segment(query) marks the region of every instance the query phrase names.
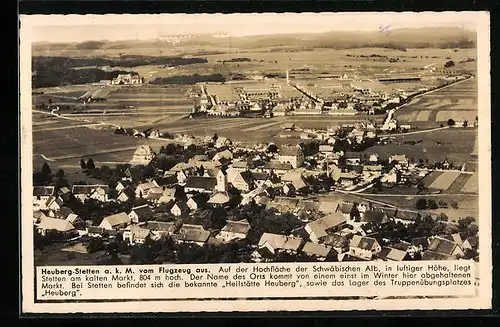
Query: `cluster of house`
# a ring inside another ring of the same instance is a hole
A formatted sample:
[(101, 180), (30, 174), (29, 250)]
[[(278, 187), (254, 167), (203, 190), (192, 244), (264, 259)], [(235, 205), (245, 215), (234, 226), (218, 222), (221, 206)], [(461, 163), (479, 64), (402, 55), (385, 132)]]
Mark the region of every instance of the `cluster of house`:
[[(290, 212), (298, 215), (302, 212), (316, 214), (314, 219), (304, 219), (304, 224), (287, 235), (264, 232), (257, 244), (253, 245), (252, 257), (255, 262), (272, 261), (279, 253), (296, 254), (303, 254), (321, 261), (336, 255), (336, 260), (388, 260), (397, 261), (414, 259), (417, 253), (425, 260), (451, 260), (463, 257), (466, 249), (478, 249), (477, 236), (464, 239), (458, 234), (413, 239), (411, 243), (401, 242), (382, 244), (374, 237), (373, 226), (384, 224), (392, 220), (407, 224), (411, 223), (419, 216), (418, 212), (348, 202), (316, 201), (282, 197), (276, 197), (271, 201), (267, 201), (266, 207), (275, 209), (279, 212)], [(144, 243), (148, 237), (154, 240), (169, 235), (176, 243), (207, 244), (221, 244), (245, 239), (252, 227), (247, 220), (229, 221), (221, 230), (206, 230), (202, 225), (186, 224), (180, 219), (168, 222), (154, 220), (157, 215), (152, 204), (145, 204), (131, 208), (130, 212), (121, 212), (103, 217), (99, 225), (95, 226), (82, 220), (68, 208), (64, 206), (66, 195), (70, 192), (81, 201), (91, 198), (104, 202), (109, 200), (106, 194), (108, 187), (103, 185), (86, 186), (74, 185), (71, 191), (64, 187), (56, 194), (53, 186), (38, 186), (33, 189), (34, 225), (42, 235), (51, 230), (55, 230), (69, 237), (86, 235), (90, 237), (123, 237), (124, 241), (134, 244)], [(200, 192), (188, 198), (185, 209), (196, 212), (200, 207)], [(150, 192), (160, 187), (154, 182), (138, 184), (135, 194), (140, 196), (142, 192)], [(219, 188), (209, 205), (223, 205), (228, 199), (224, 195), (224, 190)], [(180, 215), (184, 209), (175, 202), (171, 210), (174, 215)], [(126, 182), (120, 182), (116, 188), (122, 192), (131, 186)], [(215, 187), (224, 185), (216, 182)]]

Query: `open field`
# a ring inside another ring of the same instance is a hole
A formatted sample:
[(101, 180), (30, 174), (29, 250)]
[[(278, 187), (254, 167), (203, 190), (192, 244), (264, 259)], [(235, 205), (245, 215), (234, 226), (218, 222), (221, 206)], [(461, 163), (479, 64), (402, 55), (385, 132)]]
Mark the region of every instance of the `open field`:
[[(393, 154), (405, 154), (411, 158), (429, 160), (430, 163), (443, 161), (447, 158), (454, 165), (458, 166), (469, 161), (471, 158), (477, 132), (477, 129), (460, 129), (450, 128), (431, 132), (405, 136), (406, 135), (399, 136), (389, 144), (371, 147), (365, 151), (369, 154), (378, 153), (381, 157), (386, 158)], [(423, 141), (413, 145), (405, 142), (409, 141)]]
[(471, 79), (422, 96), (417, 98), (408, 105), (396, 111), (395, 118), (403, 122), (408, 122), (420, 127), (431, 127), (440, 124), (446, 124), (449, 118), (459, 121), (467, 120), (471, 125), (478, 115), (477, 98), (477, 85), (475, 79)]
[(446, 190), (450, 187), (460, 174), (460, 172), (442, 172), (428, 187), (429, 189)]
[[(429, 200), (433, 200), (437, 202), (443, 201), (449, 204), (455, 202), (457, 203), (458, 207), (457, 209), (451, 208), (442, 208), (431, 210), (433, 209), (422, 210), (421, 213), (438, 214), (444, 213), (448, 216), (450, 221), (456, 221), (460, 218), (464, 217), (471, 216), (479, 220), (478, 209), (478, 200), (476, 195), (465, 195), (461, 196), (447, 195), (440, 195), (438, 196), (426, 196), (425, 199)], [(416, 202), (419, 196), (407, 196), (391, 197), (362, 195), (363, 198), (386, 203), (404, 209), (416, 210)]]

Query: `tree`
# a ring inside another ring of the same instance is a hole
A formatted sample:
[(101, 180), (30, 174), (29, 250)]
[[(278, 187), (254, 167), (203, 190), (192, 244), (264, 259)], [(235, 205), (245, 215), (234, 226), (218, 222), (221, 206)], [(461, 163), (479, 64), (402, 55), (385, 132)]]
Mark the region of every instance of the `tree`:
[(454, 120), (450, 118), (449, 120), (448, 118), (447, 125), (449, 126), (451, 126), (455, 125), (455, 121)]
[(94, 163), (92, 159), (93, 158), (89, 158), (86, 164), (86, 168), (90, 170), (92, 170), (96, 168)]
[(455, 66), (455, 64), (452, 60), (450, 60), (448, 61), (444, 64), (445, 69), (446, 68), (447, 68)]
[(270, 153), (276, 153), (278, 152), (278, 148), (276, 144), (272, 143), (270, 143), (267, 148), (267, 152)]
[(438, 207), (438, 205), (435, 200), (431, 199), (430, 198), (427, 202), (428, 208), (431, 209), (437, 209)]
[(86, 163), (85, 163), (84, 159), (81, 159), (80, 161), (80, 165), (81, 169), (85, 170), (87, 167)]
[(59, 178), (63, 178), (65, 177), (65, 173), (64, 172), (62, 169), (60, 169), (56, 172), (55, 177)]
[(424, 198), (419, 198), (416, 202), (416, 208), (419, 210), (423, 210), (427, 208), (428, 204), (426, 199)]
[(46, 176), (48, 176), (52, 175), (51, 170), (48, 164), (46, 162), (42, 165), (41, 172), (42, 174)]

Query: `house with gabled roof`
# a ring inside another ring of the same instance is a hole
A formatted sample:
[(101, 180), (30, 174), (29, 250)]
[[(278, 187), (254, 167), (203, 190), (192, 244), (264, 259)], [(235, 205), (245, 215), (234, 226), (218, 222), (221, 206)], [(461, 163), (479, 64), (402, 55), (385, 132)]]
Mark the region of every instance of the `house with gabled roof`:
[(259, 241), (258, 246), (259, 248), (264, 247), (271, 249), (273, 254), (282, 251), (293, 254), (299, 251), (303, 243), (303, 239), (299, 237), (293, 236), (292, 235), (288, 236), (279, 234), (267, 233), (263, 233)]
[(339, 207), (339, 203), (335, 201), (330, 201), (320, 200), (319, 204), (318, 211), (325, 214), (328, 214), (336, 212), (338, 207)]
[(171, 214), (172, 214), (175, 216), (181, 216), (181, 215), (189, 212), (189, 208), (188, 207), (184, 201), (176, 201), (172, 206), (170, 210)]
[(445, 239), (446, 239), (455, 243), (463, 250), (464, 250), (464, 241), (460, 233), (452, 233), (454, 234), (440, 235), (438, 236)]
[(123, 230), (123, 240), (127, 242), (127, 241), (131, 244), (142, 244), (146, 241), (147, 237), (151, 235), (152, 234), (150, 229), (140, 227), (136, 225), (129, 225), (128, 227)]
[(456, 242), (437, 236), (436, 237), (432, 237), (426, 251), (435, 252), (448, 256), (455, 258), (459, 258), (464, 256), (464, 253), (461, 247)]
[(106, 230), (116, 230), (127, 227), (131, 222), (131, 218), (124, 212), (120, 212), (120, 213), (115, 214), (104, 217), (98, 227), (102, 228)]
[(249, 158), (245, 159), (247, 160), (243, 160), (233, 161), (230, 167), (236, 171), (241, 172), (249, 171), (250, 170), (254, 168), (254, 166), (253, 161)]
[(228, 149), (218, 152), (213, 156), (212, 161), (218, 161), (222, 159), (228, 160), (232, 160), (233, 158), (233, 153), (229, 150)]
[(135, 199), (136, 195), (135, 191), (132, 187), (128, 186), (127, 186), (120, 191), (117, 197), (117, 201), (122, 203), (125, 202)]
[(254, 189), (254, 185), (252, 173), (249, 171), (245, 171), (241, 172), (237, 172), (232, 179), (228, 181), (237, 189), (243, 192), (248, 192), (253, 189)]
[(403, 224), (407, 224), (411, 223), (416, 220), (420, 216), (419, 212), (416, 211), (399, 209), (395, 212), (394, 219), (397, 222), (402, 222)]
[(331, 253), (332, 247), (328, 245), (323, 244), (319, 244), (311, 242), (306, 242), (303, 247), (301, 251), (308, 256), (313, 258), (319, 261), (324, 261), (329, 255)]
[(274, 173), (279, 176), (283, 175), (287, 172), (293, 169), (293, 167), (291, 163), (287, 162), (282, 162), (271, 160), (264, 165), (263, 170), (264, 171), (268, 173)]
[(279, 162), (284, 163), (289, 163), (291, 164), (293, 168), (301, 167), (304, 161), (304, 153), (302, 147), (299, 145), (284, 145), (280, 147), (278, 154), (278, 158)]
[(94, 199), (100, 202), (108, 202), (109, 186), (107, 185), (72, 185), (72, 192), (76, 199), (83, 202), (89, 199)]
[(360, 218), (359, 212), (355, 204), (350, 202), (343, 202), (338, 205), (338, 206), (335, 212), (338, 212), (342, 214), (346, 220), (358, 218)]
[(307, 184), (304, 179), (303, 175), (299, 172), (290, 171), (286, 173), (281, 177), (281, 181), (286, 182), (288, 182), (292, 184), (295, 190), (299, 191), (304, 189), (307, 188)]
[(206, 195), (202, 193), (197, 193), (189, 198), (186, 203), (187, 207), (192, 211), (200, 210), (204, 208), (207, 202)]
[(152, 191), (158, 187), (154, 182), (143, 182), (145, 183), (141, 183), (136, 187), (135, 192), (136, 198), (143, 198), (147, 196), (150, 191)]
[(349, 238), (339, 233), (332, 233), (334, 234), (327, 235), (323, 240), (323, 244), (331, 246), (332, 249), (338, 254), (344, 253), (349, 251)]
[(217, 184), (217, 179), (212, 177), (191, 176), (189, 177), (188, 177), (185, 183), (185, 192), (211, 193), (214, 191)]
[(349, 255), (362, 259), (366, 260), (370, 260), (382, 250), (381, 246), (375, 238), (369, 237), (364, 236), (354, 235), (350, 242), (349, 247)]
[(384, 246), (381, 250), (377, 255), (378, 258), (384, 261), (400, 261), (409, 260), (411, 259), (410, 254), (406, 251), (401, 249), (393, 248), (395, 247)]
[(64, 204), (64, 203), (62, 198), (58, 196), (51, 196), (46, 202), (44, 206), (46, 207), (44, 208), (54, 211), (59, 211)]
[(133, 189), (133, 184), (131, 180), (127, 179), (123, 179), (119, 181), (118, 180), (115, 190), (119, 193), (124, 190), (124, 189), (128, 187)]
[(198, 225), (191, 225), (183, 224), (178, 233), (173, 235), (172, 236), (176, 242), (181, 243), (191, 243), (196, 244), (200, 246), (204, 245), (210, 237), (211, 234), (210, 231), (206, 231), (202, 226)]
[(151, 231), (150, 237), (154, 240), (160, 239), (163, 236), (167, 236), (176, 233), (178, 229), (182, 226), (182, 222), (179, 220), (175, 221), (168, 222), (158, 221), (148, 221), (143, 227)]
[(219, 234), (216, 235), (216, 238), (221, 239), (225, 243), (235, 240), (244, 239), (246, 238), (251, 227), (249, 223), (246, 219), (236, 221), (232, 221), (228, 220), (226, 225), (220, 230)]
[(36, 210), (43, 210), (47, 209), (45, 205), (47, 201), (49, 198), (54, 196), (55, 194), (55, 187), (53, 186), (34, 186), (33, 189), (33, 209)]
[(212, 195), (207, 202), (207, 204), (208, 204), (215, 207), (222, 207), (228, 204), (230, 200), (230, 198), (226, 192), (217, 192)]
[(377, 210), (366, 210), (362, 216), (361, 221), (365, 223), (382, 224), (389, 222), (389, 218), (387, 216), (383, 211)]
[(309, 238), (312, 242), (319, 243), (331, 232), (337, 230), (343, 226), (347, 222), (344, 216), (338, 212), (334, 212), (322, 218), (312, 221), (305, 225), (305, 229), (309, 234)]
[(69, 236), (76, 232), (75, 227), (68, 221), (64, 219), (54, 218), (45, 216), (41, 219), (40, 223), (36, 226), (41, 235), (46, 235), (47, 231), (52, 231), (50, 230), (56, 231), (61, 233), (65, 236)]
[(128, 215), (133, 223), (138, 223), (147, 221), (151, 219), (153, 215), (153, 211), (148, 204), (144, 204), (144, 205), (133, 207), (131, 211)]

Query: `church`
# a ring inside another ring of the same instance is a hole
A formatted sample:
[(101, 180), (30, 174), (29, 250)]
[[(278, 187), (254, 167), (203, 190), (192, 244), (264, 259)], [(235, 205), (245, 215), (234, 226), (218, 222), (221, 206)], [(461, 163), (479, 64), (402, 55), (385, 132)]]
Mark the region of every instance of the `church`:
[(130, 163), (133, 165), (147, 165), (153, 158), (155, 154), (152, 148), (148, 145), (142, 145), (135, 150), (132, 161)]

